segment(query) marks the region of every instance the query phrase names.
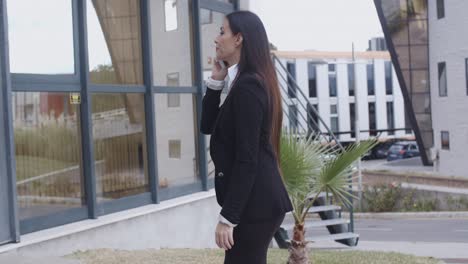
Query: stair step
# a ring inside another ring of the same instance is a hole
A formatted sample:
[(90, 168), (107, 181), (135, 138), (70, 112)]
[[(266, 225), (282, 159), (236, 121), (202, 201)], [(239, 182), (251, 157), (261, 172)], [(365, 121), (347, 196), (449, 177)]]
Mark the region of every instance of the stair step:
[(322, 236), (316, 236), (308, 237), (307, 236), (306, 241), (320, 242), (321, 241), (333, 241), (345, 239), (359, 238), (359, 235), (355, 233), (347, 232), (349, 233), (344, 233), (334, 234)]
[(309, 213), (315, 213), (329, 211), (337, 210), (341, 210), (341, 208), (340, 206), (332, 205), (328, 205), (326, 206), (314, 206), (310, 208)]
[[(349, 220), (340, 218), (336, 218), (338, 219), (323, 220), (311, 221), (305, 223), (305, 228), (307, 229), (317, 227), (331, 226), (335, 225), (344, 224), (349, 224), (350, 222)], [(290, 224), (280, 226), (286, 230), (293, 230), (294, 226), (294, 222)]]

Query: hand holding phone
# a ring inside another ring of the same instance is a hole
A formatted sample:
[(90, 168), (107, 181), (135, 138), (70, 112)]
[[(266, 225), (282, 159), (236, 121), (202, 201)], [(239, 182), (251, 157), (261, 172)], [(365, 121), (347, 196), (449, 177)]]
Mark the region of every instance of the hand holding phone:
[(214, 63), (212, 71), (212, 75), (211, 78), (215, 80), (224, 80), (227, 74), (227, 69), (226, 64), (224, 61), (220, 60), (215, 60)]

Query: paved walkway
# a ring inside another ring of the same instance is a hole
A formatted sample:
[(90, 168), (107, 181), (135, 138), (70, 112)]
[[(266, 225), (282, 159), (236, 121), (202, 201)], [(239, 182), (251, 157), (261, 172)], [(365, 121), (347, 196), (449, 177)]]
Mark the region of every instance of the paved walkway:
[(351, 248), (335, 242), (321, 242), (312, 244), (311, 247), (316, 249), (331, 250), (354, 250), (371, 251), (394, 252), (425, 257), (432, 257), (443, 261), (448, 264), (468, 264), (468, 243), (441, 243), (419, 242), (391, 241), (360, 241), (357, 247)]
[(81, 262), (77, 260), (72, 260), (63, 258), (53, 257), (29, 257), (14, 255), (0, 255), (0, 263), (3, 264), (81, 264)]

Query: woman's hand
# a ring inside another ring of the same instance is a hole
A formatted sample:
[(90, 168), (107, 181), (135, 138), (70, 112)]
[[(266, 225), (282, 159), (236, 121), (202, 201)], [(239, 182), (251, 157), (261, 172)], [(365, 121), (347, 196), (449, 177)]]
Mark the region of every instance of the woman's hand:
[(233, 233), (233, 227), (230, 227), (230, 226), (223, 223), (219, 222), (216, 228), (215, 237), (217, 246), (224, 249), (224, 250), (228, 250), (232, 248), (234, 244)]
[(223, 68), (218, 60), (215, 59), (215, 61), (213, 65), (211, 78), (215, 80), (221, 81), (224, 80), (228, 72), (227, 70), (227, 66)]

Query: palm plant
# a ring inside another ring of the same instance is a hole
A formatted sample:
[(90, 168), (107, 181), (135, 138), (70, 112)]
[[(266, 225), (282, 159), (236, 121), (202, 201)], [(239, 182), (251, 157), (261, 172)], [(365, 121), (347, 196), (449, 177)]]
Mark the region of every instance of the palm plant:
[(347, 205), (351, 203), (349, 198), (353, 196), (349, 189), (350, 179), (354, 169), (353, 165), (361, 156), (367, 152), (376, 144), (375, 140), (366, 141), (348, 146), (345, 151), (341, 151), (337, 148), (332, 148), (315, 140), (313, 136), (306, 138), (297, 138), (295, 134), (289, 134), (283, 133), (281, 140), (281, 152), (280, 161), (284, 181), (292, 203), (294, 208), (293, 215), (295, 222), (291, 244), (289, 249), (290, 253), (288, 264), (306, 264), (310, 263), (308, 257), (306, 246), (308, 242), (305, 239), (305, 229), (304, 224), (307, 213), (319, 196), (319, 194), (324, 192), (333, 196), (337, 202)]

